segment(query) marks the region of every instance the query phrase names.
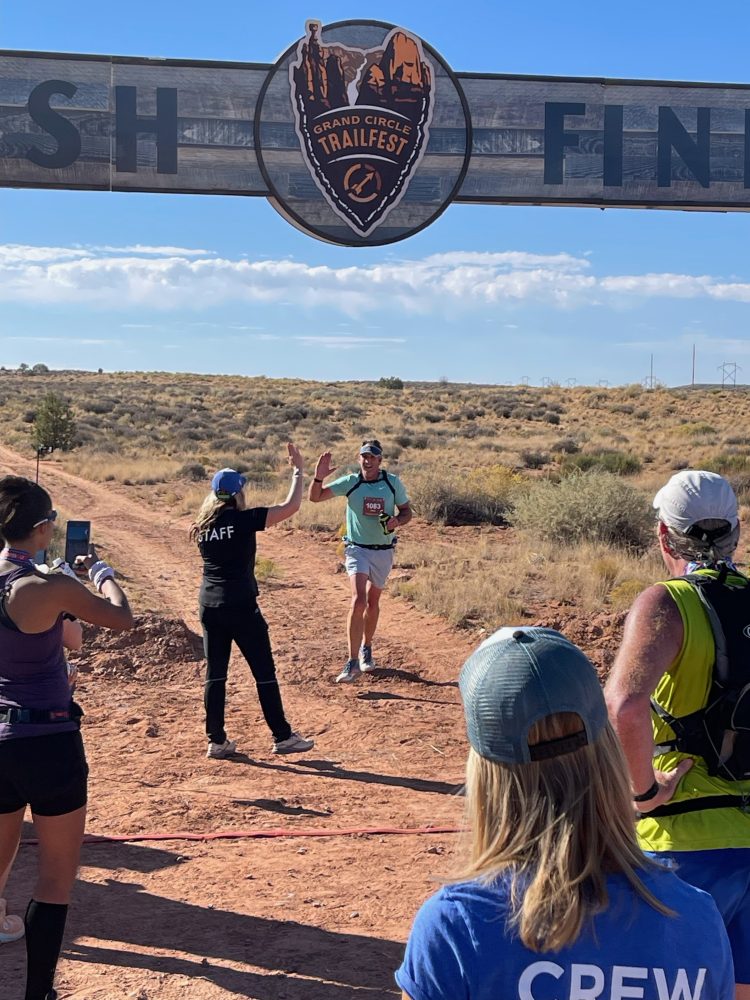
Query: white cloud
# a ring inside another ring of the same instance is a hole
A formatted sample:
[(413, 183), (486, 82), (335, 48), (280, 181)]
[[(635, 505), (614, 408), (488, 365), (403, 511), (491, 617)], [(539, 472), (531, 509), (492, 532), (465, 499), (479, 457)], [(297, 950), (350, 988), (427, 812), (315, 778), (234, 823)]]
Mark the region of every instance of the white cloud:
[(123, 341), (116, 339), (88, 338), (74, 337), (25, 336), (4, 336), (1, 340), (12, 342), (34, 343), (53, 344), (62, 346), (77, 345), (97, 346), (106, 345), (115, 345), (122, 344)]
[(406, 338), (369, 337), (342, 335), (300, 335), (292, 338), (309, 346), (322, 347), (328, 349), (350, 350), (362, 347), (387, 344), (401, 344), (406, 343)]
[[(337, 267), (310, 264), (289, 259), (228, 259), (206, 250), (164, 246), (90, 247), (35, 247), (12, 244), (0, 246), (0, 302), (87, 306), (119, 310), (143, 308), (164, 311), (207, 310), (233, 303), (287, 305), (295, 310), (324, 308), (351, 318), (397, 308), (405, 314), (434, 314), (454, 310), (467, 311), (522, 302), (568, 309), (603, 304), (620, 305), (658, 298), (750, 302), (750, 281), (707, 275), (673, 274), (595, 275), (588, 256), (567, 254), (535, 254), (518, 251), (487, 253), (461, 251), (429, 255), (420, 259), (390, 259), (377, 263)], [(128, 324), (129, 329), (147, 328), (146, 324)], [(231, 329), (261, 329), (235, 325)]]
[(130, 246), (119, 247), (111, 246), (93, 246), (81, 248), (86, 252), (95, 254), (102, 253), (120, 255), (124, 253), (131, 254), (141, 254), (145, 256), (165, 256), (198, 257), (213, 256), (216, 252), (204, 249), (163, 246), (148, 246), (138, 244)]

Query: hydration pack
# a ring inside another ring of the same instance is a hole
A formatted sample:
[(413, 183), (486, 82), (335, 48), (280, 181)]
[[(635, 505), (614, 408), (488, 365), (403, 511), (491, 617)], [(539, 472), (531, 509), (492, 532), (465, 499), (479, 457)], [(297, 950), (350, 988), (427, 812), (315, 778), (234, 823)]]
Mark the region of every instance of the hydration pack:
[(733, 570), (732, 575), (741, 577), (741, 584), (727, 582), (729, 570), (726, 564), (720, 564), (720, 572), (717, 578), (698, 573), (683, 576), (694, 589), (707, 613), (713, 634), (715, 653), (710, 689), (705, 706), (686, 716), (674, 717), (651, 698), (652, 710), (668, 724), (675, 734), (675, 739), (655, 746), (655, 755), (673, 750), (703, 757), (710, 775), (733, 781), (750, 779), (750, 581)]

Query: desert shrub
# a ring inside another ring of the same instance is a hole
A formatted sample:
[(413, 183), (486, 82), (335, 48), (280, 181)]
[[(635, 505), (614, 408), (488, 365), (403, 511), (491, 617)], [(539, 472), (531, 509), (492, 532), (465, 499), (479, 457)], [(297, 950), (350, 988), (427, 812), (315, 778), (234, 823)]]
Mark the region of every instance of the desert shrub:
[(619, 475), (632, 475), (641, 471), (642, 463), (636, 456), (615, 450), (601, 450), (596, 452), (580, 453), (566, 457), (562, 464), (562, 470), (566, 473), (573, 471), (587, 471), (597, 469)]
[(412, 444), (412, 436), (406, 434), (395, 435), (394, 440), (399, 447), (404, 448), (409, 448)]
[(81, 405), (83, 409), (91, 413), (98, 414), (104, 414), (110, 412), (113, 407), (113, 401), (105, 398), (93, 398), (82, 401)]
[(189, 462), (182, 465), (177, 471), (177, 477), (185, 479), (192, 482), (202, 481), (207, 479), (208, 474), (203, 464), (196, 462)]
[(524, 478), (505, 465), (495, 464), (471, 470), (464, 478), (464, 487), (467, 494), (473, 501), (477, 515), (485, 522), (493, 524), (505, 523), (506, 515), (512, 504), (515, 491), (524, 483)]
[(523, 482), (523, 478), (505, 466), (493, 465), (473, 470), (463, 477), (453, 476), (437, 470), (414, 472), (409, 477), (409, 491), (413, 506), (418, 515), (428, 521), (451, 526), (504, 523), (512, 501), (512, 493)]
[(724, 475), (736, 472), (741, 472), (750, 471), (750, 457), (745, 454), (738, 454), (720, 453), (706, 460), (702, 464), (704, 469)]
[(546, 422), (557, 426), (560, 422), (560, 417), (558, 413), (552, 410), (548, 410), (542, 415), (542, 419)]
[(347, 403), (340, 406), (336, 415), (338, 419), (349, 420), (360, 418), (365, 415), (365, 411), (361, 407), (348, 403)]
[(431, 424), (439, 423), (444, 419), (443, 415), (438, 413), (424, 413), (422, 416), (425, 421)]
[(550, 450), (554, 453), (571, 454), (575, 454), (580, 451), (580, 447), (574, 439), (570, 438), (563, 438), (553, 444)]
[(635, 398), (641, 395), (644, 391), (643, 386), (639, 383), (632, 383), (625, 387), (624, 391), (624, 395), (628, 398)]
[(609, 599), (611, 606), (616, 610), (627, 610), (644, 588), (643, 581), (631, 579), (626, 579), (619, 583), (610, 590)]
[(712, 425), (705, 423), (696, 423), (686, 423), (677, 428), (677, 432), (682, 436), (695, 437), (706, 435), (712, 435), (716, 434), (716, 430)]
[(412, 441), (412, 448), (419, 450), (423, 450), (429, 447), (429, 438), (425, 435), (416, 435)]
[(378, 381), (378, 385), (385, 388), (393, 390), (403, 390), (404, 386), (404, 381), (400, 378), (391, 376), (393, 377), (381, 377)]
[(520, 453), (520, 457), (526, 468), (534, 469), (538, 469), (544, 466), (549, 460), (549, 456), (547, 453), (529, 450), (524, 450)]
[(750, 469), (745, 472), (732, 473), (727, 477), (735, 492), (739, 503), (744, 504), (750, 503)]
[(343, 440), (345, 435), (339, 427), (332, 423), (326, 422), (314, 423), (311, 429), (309, 438), (311, 445), (318, 447), (328, 447), (331, 443)]
[(255, 577), (258, 582), (263, 583), (274, 578), (278, 578), (282, 576), (280, 569), (273, 559), (264, 557), (256, 557), (255, 564)]
[(524, 529), (536, 536), (559, 545), (575, 546), (583, 542), (599, 542), (639, 550), (645, 549), (653, 538), (653, 515), (648, 502), (641, 494), (611, 473), (598, 470), (570, 474), (557, 484), (551, 481), (536, 480), (516, 496), (510, 519), (517, 527)]

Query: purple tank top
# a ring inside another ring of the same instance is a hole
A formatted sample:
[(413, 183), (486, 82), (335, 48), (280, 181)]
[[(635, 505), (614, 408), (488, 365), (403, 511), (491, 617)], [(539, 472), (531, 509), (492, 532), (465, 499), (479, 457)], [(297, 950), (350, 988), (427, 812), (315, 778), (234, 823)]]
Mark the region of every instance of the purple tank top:
[[(45, 632), (33, 634), (20, 632), (6, 624), (2, 615), (0, 619), (0, 708), (16, 707), (34, 709), (64, 710), (70, 707), (71, 697), (62, 642), (62, 616)], [(0, 722), (0, 741), (75, 731), (78, 727), (77, 722), (49, 723), (20, 723), (12, 724)], [(7, 592), (12, 583), (29, 572), (24, 566), (0, 575), (0, 597)]]

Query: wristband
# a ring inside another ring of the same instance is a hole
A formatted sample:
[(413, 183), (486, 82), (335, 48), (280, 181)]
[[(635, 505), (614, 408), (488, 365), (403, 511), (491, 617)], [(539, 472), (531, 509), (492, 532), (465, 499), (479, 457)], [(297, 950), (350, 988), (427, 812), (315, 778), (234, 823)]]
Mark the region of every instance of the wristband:
[(102, 560), (99, 560), (92, 565), (88, 571), (89, 579), (96, 587), (100, 592), (104, 580), (114, 578), (115, 572), (112, 567)]
[(319, 479), (321, 478), (314, 477), (313, 481), (317, 483), (322, 484), (323, 483), (323, 479)]
[(98, 574), (95, 579), (95, 585), (100, 592), (102, 592), (103, 583), (109, 579), (114, 581), (115, 577), (115, 570), (111, 567), (108, 566)]
[(302, 470), (298, 468), (295, 467), (294, 471), (293, 472), (293, 476), (294, 476), (298, 477), (302, 475)]
[(660, 789), (658, 782), (655, 779), (652, 786), (646, 791), (638, 795), (633, 795), (632, 800), (638, 803), (647, 802), (656, 797)]

